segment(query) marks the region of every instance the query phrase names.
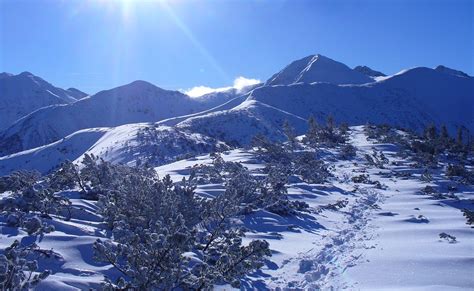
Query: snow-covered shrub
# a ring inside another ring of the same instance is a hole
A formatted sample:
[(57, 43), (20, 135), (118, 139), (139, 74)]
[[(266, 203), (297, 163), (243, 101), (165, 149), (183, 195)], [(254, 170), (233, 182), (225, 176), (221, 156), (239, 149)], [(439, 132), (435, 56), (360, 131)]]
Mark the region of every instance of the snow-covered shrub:
[(7, 197), (0, 199), (0, 210), (5, 215), (16, 212), (31, 213), (37, 213), (43, 217), (50, 218), (50, 214), (64, 215), (66, 218), (70, 218), (70, 208), (71, 202), (66, 198), (60, 195), (59, 195), (48, 189), (38, 189), (35, 187), (31, 187), (19, 192), (15, 193)]
[(307, 203), (300, 201), (289, 201), (287, 194), (287, 189), (286, 184), (288, 183), (288, 179), (291, 174), (291, 169), (283, 165), (275, 164), (269, 164), (265, 169), (267, 174), (260, 189), (261, 195), (259, 200), (261, 207), (273, 213), (284, 216), (296, 215), (300, 212), (304, 211), (308, 211), (309, 207)]
[(466, 224), (471, 225), (473, 225), (474, 223), (474, 211), (472, 211), (468, 209), (462, 209), (463, 215), (466, 219), (467, 220)]
[(30, 259), (36, 251), (39, 251), (39, 247), (35, 244), (28, 246), (22, 246), (18, 240), (15, 240), (12, 245), (4, 250), (2, 255), (0, 253), (0, 290), (29, 290), (37, 285), (42, 280), (48, 277), (51, 272), (47, 270), (38, 273), (38, 261)]
[(98, 200), (100, 194), (112, 189), (117, 189), (121, 184), (123, 177), (134, 175), (142, 176), (148, 178), (152, 178), (157, 175), (155, 172), (143, 167), (130, 167), (122, 165), (115, 165), (109, 162), (107, 162), (93, 155), (85, 154), (83, 161), (81, 163), (80, 176), (80, 180), (82, 184), (83, 191), (82, 195), (84, 199), (89, 199)]
[(431, 186), (428, 185), (426, 186), (421, 190), (424, 194), (429, 195), (437, 193), (436, 189)]
[(309, 207), (309, 206), (306, 202), (302, 201), (291, 201), (287, 199), (281, 199), (274, 202), (274, 203), (267, 206), (266, 209), (271, 212), (282, 216), (289, 216), (298, 214), (298, 212), (303, 212), (308, 211)]
[(346, 142), (348, 129), (346, 123), (339, 127), (335, 125), (334, 120), (331, 116), (328, 116), (326, 123), (324, 126), (317, 124), (317, 123), (313, 116), (308, 119), (308, 130), (302, 142), (313, 148), (317, 148), (320, 146), (326, 146), (333, 147), (340, 144), (344, 144)]
[(225, 193), (209, 201), (205, 201), (202, 213), (202, 220), (198, 225), (197, 239), (196, 244), (198, 251), (198, 257), (201, 261), (194, 265), (191, 272), (198, 280), (199, 284), (197, 289), (206, 288), (217, 282), (226, 282), (231, 284), (235, 287), (239, 286), (239, 278), (250, 272), (263, 266), (263, 259), (267, 256), (271, 255), (267, 241), (256, 240), (252, 241), (248, 246), (242, 246), (243, 229), (234, 226), (233, 220), (240, 214), (245, 207), (245, 198), (239, 190), (228, 188)]
[(119, 183), (118, 179), (120, 175), (118, 173), (126, 167), (112, 166), (110, 163), (106, 162), (102, 159), (100, 159), (92, 154), (84, 154), (84, 159), (80, 162), (82, 163), (82, 167), (80, 171), (81, 178), (88, 183), (91, 188), (96, 188), (104, 189), (113, 188), (115, 184)]
[(168, 176), (159, 180), (151, 168), (146, 175), (130, 171), (115, 171), (111, 168), (111, 173), (118, 174), (120, 183), (115, 184), (101, 195), (99, 201), (100, 212), (113, 231), (113, 241), (98, 240), (94, 245), (95, 255), (98, 260), (110, 263), (123, 274), (122, 279), (114, 283), (107, 280), (104, 284), (105, 289), (122, 288), (149, 289), (207, 289), (218, 283), (228, 283), (238, 286), (239, 279), (246, 274), (262, 266), (264, 258), (270, 254), (267, 243), (263, 241), (253, 241), (247, 246), (242, 245), (243, 231), (233, 222), (253, 200), (257, 183), (244, 171), (226, 181), (226, 192), (213, 199), (206, 200), (196, 196), (194, 192), (195, 187), (193, 180), (184, 180), (179, 183), (173, 183)]
[(241, 163), (233, 162), (226, 162), (219, 153), (214, 153), (209, 154), (213, 162), (209, 165), (202, 164), (200, 165), (196, 165), (192, 168), (192, 172), (196, 177), (197, 183), (199, 184), (222, 183), (230, 177), (238, 173), (246, 170)]
[(297, 136), (294, 129), (286, 119), (285, 122), (283, 124), (282, 129), (287, 141), (286, 145), (290, 151), (294, 151), (298, 146), (298, 142), (296, 138)]
[(467, 183), (472, 184), (474, 183), (474, 173), (473, 173), (465, 168), (464, 165), (460, 164), (449, 164), (446, 168), (445, 175), (450, 178), (455, 177), (459, 177), (461, 178), (463, 182)]
[[(255, 177), (250, 171), (239, 163), (233, 162), (225, 162), (219, 154), (211, 154), (213, 161), (210, 165), (199, 165), (193, 168), (193, 173), (196, 177), (197, 183), (224, 183), (226, 190), (227, 199), (233, 199), (237, 205), (242, 205), (240, 212), (247, 213), (257, 209), (265, 209), (281, 215), (292, 215), (305, 210), (309, 207), (306, 203), (288, 200), (285, 183), (288, 184), (288, 176), (292, 174), (291, 164), (280, 164), (278, 161), (273, 163), (267, 163), (264, 171), (267, 175), (264, 179)], [(307, 167), (307, 164), (302, 165)]]
[(64, 190), (72, 189), (77, 186), (79, 186), (83, 192), (87, 192), (86, 191), (83, 180), (82, 180), (78, 166), (69, 161), (66, 161), (61, 164), (57, 170), (48, 175), (47, 180), (49, 187), (57, 191)]
[(34, 235), (38, 234), (49, 233), (55, 230), (54, 226), (53, 225), (49, 225), (41, 220), (38, 216), (32, 216), (24, 219), (22, 224), (22, 228), (30, 235)]
[(389, 159), (386, 157), (382, 151), (377, 151), (374, 149), (372, 153), (373, 154), (365, 154), (365, 158), (369, 165), (382, 169), (383, 169), (385, 165), (389, 163)]
[(349, 202), (348, 199), (340, 199), (333, 203), (328, 204), (323, 208), (327, 209), (337, 211), (347, 206)]
[(307, 211), (309, 207), (307, 203), (300, 201), (290, 201), (288, 198), (286, 184), (288, 183), (288, 179), (291, 174), (291, 170), (287, 165), (275, 164), (267, 164), (265, 170), (267, 174), (260, 187), (260, 195), (258, 205), (263, 208), (273, 213), (284, 216), (296, 215), (302, 211)]
[(208, 136), (173, 127), (153, 125), (141, 128), (137, 132), (136, 138), (133, 141), (133, 146), (128, 147), (129, 155), (135, 156), (137, 160), (137, 165), (144, 165), (155, 166), (173, 162), (177, 160), (189, 158), (198, 154), (228, 150), (229, 146), (226, 144)]
[(256, 147), (256, 153), (258, 157), (267, 163), (276, 163), (284, 165), (290, 164), (292, 160), (292, 153), (282, 143), (269, 141), (266, 137), (259, 135), (254, 137), (253, 142), (253, 146)]
[(328, 169), (327, 165), (321, 160), (316, 158), (314, 153), (308, 152), (304, 152), (298, 156), (293, 163), (293, 174), (300, 176), (303, 181), (316, 184), (323, 183), (330, 177), (332, 176)]
[(420, 179), (421, 181), (429, 183), (430, 182), (434, 179), (433, 178), (431, 174), (428, 169), (425, 169), (423, 173), (421, 174)]
[(347, 144), (342, 146), (341, 150), (339, 155), (341, 159), (348, 160), (353, 159), (356, 155), (357, 152), (355, 147), (354, 146), (350, 144)]
[(289, 175), (299, 176), (304, 181), (310, 183), (324, 183), (331, 175), (326, 164), (322, 160), (318, 159), (315, 152), (301, 151), (295, 151), (286, 149), (282, 144), (269, 142), (256, 151), (260, 158), (266, 162), (266, 170), (267, 172), (272, 168)]
[(456, 237), (446, 233), (443, 232), (439, 234), (440, 239), (444, 239), (448, 241), (450, 243), (455, 243), (457, 242)]
[(383, 134), (382, 130), (380, 129), (384, 129), (386, 128), (382, 128), (376, 125), (366, 124), (364, 127), (364, 132), (366, 136), (370, 139), (374, 139), (378, 140)]
[(371, 184), (372, 182), (369, 177), (369, 175), (365, 174), (359, 174), (361, 175), (353, 176), (351, 179), (353, 183), (360, 183), (367, 184)]
[(397, 129), (387, 124), (383, 124), (379, 125), (364, 125), (364, 131), (368, 138), (376, 140), (383, 143), (391, 143), (403, 146), (404, 147), (408, 145), (407, 141), (405, 136), (401, 135)]
[(365, 184), (375, 185), (375, 188), (380, 189), (387, 189), (387, 186), (381, 183), (378, 180), (374, 181), (370, 179), (369, 175), (365, 174), (359, 174), (361, 175), (354, 176), (351, 178), (352, 182), (356, 183), (360, 183)]
[(39, 172), (33, 171), (27, 171), (19, 170), (21, 171), (16, 171), (6, 176), (0, 177), (0, 193), (7, 191), (19, 191), (25, 188), (31, 187), (32, 185), (36, 183), (41, 176)]
[(0, 200), (0, 214), (6, 217), (6, 222), (8, 226), (15, 227), (20, 227), (26, 231), (29, 235), (37, 235), (54, 231), (54, 227), (43, 221), (42, 218), (51, 218), (50, 214), (62, 215), (68, 219), (70, 218), (70, 200), (55, 194), (51, 191), (46, 189), (38, 190), (33, 187), (31, 187), (21, 192), (13, 194)]

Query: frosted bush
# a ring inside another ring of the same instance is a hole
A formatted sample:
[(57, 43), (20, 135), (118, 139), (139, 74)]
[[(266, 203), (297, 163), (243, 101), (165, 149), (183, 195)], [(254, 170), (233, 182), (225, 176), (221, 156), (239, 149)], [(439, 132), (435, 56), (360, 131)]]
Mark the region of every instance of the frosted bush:
[[(257, 185), (249, 182), (253, 180), (245, 171), (226, 182), (227, 191), (214, 199), (206, 200), (195, 195), (195, 182), (191, 179), (175, 183), (167, 176), (160, 180), (151, 168), (146, 175), (131, 171), (117, 171), (114, 165), (103, 165), (110, 168), (108, 172), (118, 176), (120, 184), (109, 183), (105, 192), (100, 195), (99, 202), (100, 212), (113, 232), (113, 240), (98, 240), (94, 245), (96, 259), (111, 264), (122, 273), (121, 279), (115, 282), (108, 280), (104, 282), (104, 289), (124, 288), (147, 289), (207, 289), (215, 284), (228, 283), (238, 287), (240, 279), (250, 272), (261, 267), (266, 256), (270, 255), (267, 242), (261, 241), (252, 241), (247, 247), (242, 244), (242, 238), (244, 231), (235, 224), (235, 220), (240, 216), (246, 204), (252, 200)], [(104, 182), (109, 177), (103, 177)]]
[(56, 194), (52, 191), (48, 189), (38, 189), (35, 187), (31, 187), (13, 194), (0, 200), (0, 210), (3, 214), (8, 216), (9, 214), (17, 212), (24, 213), (37, 213), (43, 217), (50, 218), (50, 214), (60, 214), (67, 218), (70, 218), (70, 208), (71, 202), (66, 198), (60, 195)]
[(317, 148), (321, 146), (334, 147), (345, 143), (347, 139), (348, 127), (345, 123), (340, 126), (336, 126), (336, 125), (332, 116), (328, 116), (327, 120), (325, 125), (319, 125), (313, 117), (308, 118), (308, 130), (302, 142), (313, 148)]
[(35, 171), (25, 171), (19, 170), (21, 171), (16, 171), (6, 176), (0, 177), (0, 193), (7, 191), (19, 191), (26, 188), (30, 187), (37, 182), (41, 175)]
[(82, 191), (86, 192), (83, 180), (80, 173), (78, 166), (69, 161), (65, 161), (67, 162), (62, 163), (58, 169), (49, 175), (48, 175), (47, 179), (49, 187), (57, 191), (62, 190), (66, 190), (76, 188), (74, 187), (79, 186)]
[(356, 155), (357, 152), (355, 147), (353, 145), (347, 144), (343, 146), (342, 147), (339, 155), (341, 159), (348, 160), (353, 159)]
[(0, 254), (0, 290), (29, 290), (35, 287), (36, 285), (49, 276), (50, 271), (46, 270), (41, 272), (38, 271), (38, 262), (29, 258), (37, 251), (41, 251), (36, 244), (28, 246), (22, 246), (18, 240), (15, 240), (13, 244), (4, 250), (3, 254)]

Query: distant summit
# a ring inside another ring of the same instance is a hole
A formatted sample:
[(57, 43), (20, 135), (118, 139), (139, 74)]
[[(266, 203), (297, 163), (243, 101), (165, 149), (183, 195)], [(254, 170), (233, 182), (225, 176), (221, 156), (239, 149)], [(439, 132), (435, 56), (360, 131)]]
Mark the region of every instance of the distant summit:
[(367, 66), (356, 66), (354, 69), (354, 71), (361, 73), (370, 77), (381, 77), (386, 76), (385, 74), (379, 71), (374, 70)]
[(445, 66), (441, 65), (440, 65), (435, 68), (436, 71), (453, 75), (460, 77), (470, 77), (469, 75), (461, 71), (449, 68)]
[(78, 93), (72, 92), (56, 87), (39, 77), (29, 72), (23, 72), (17, 75), (6, 73), (0, 73), (0, 130), (4, 129), (19, 119), (32, 112), (42, 107), (60, 104), (68, 104), (74, 102), (78, 99)]
[(336, 61), (324, 56), (319, 54), (315, 55), (312, 55), (293, 62), (282, 70), (274, 75), (267, 81), (265, 85), (289, 85), (299, 83), (309, 83), (320, 82), (336, 84), (361, 84), (373, 82), (374, 80), (362, 73), (353, 70), (344, 64)]

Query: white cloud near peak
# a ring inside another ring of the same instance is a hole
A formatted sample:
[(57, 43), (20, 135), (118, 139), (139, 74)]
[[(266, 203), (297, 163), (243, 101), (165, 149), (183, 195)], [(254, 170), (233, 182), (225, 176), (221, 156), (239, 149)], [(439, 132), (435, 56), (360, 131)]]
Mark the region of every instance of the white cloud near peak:
[(245, 87), (252, 85), (256, 85), (262, 82), (258, 79), (246, 78), (242, 76), (238, 76), (234, 81), (233, 86), (224, 87), (218, 88), (213, 88), (205, 86), (197, 86), (187, 90), (184, 90), (184, 93), (191, 97), (196, 98), (201, 96), (207, 94), (215, 92), (220, 92), (225, 91), (231, 89), (241, 90)]
[(261, 83), (261, 81), (257, 79), (247, 78), (240, 76), (234, 80), (234, 82), (233, 87), (238, 90), (240, 90), (247, 86), (254, 85)]

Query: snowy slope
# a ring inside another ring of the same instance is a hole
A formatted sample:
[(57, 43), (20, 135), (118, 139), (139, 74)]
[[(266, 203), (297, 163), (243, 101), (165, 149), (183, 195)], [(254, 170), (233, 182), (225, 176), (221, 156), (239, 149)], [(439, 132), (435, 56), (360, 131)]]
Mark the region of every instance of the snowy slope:
[(96, 128), (94, 129), (87, 129), (78, 131), (58, 141), (47, 145), (6, 156), (0, 157), (0, 176), (6, 175), (11, 172), (17, 170), (35, 170), (42, 173), (46, 173), (60, 165), (63, 162), (67, 160), (73, 161), (79, 157), (107, 132), (108, 128)]
[(262, 134), (274, 140), (281, 140), (284, 136), (281, 130), (283, 123), (287, 120), (301, 132), (306, 128), (306, 120), (295, 115), (273, 107), (255, 100), (248, 100), (229, 110), (218, 111), (201, 116), (193, 117), (185, 120), (177, 124), (177, 127), (186, 129), (192, 132), (198, 132), (224, 141), (227, 143), (235, 145), (245, 145), (250, 143), (253, 137), (257, 134)]
[(378, 123), (386, 123), (419, 131), (425, 125), (432, 123), (439, 125), (445, 124), (453, 131), (458, 127), (464, 125), (472, 131), (474, 130), (474, 97), (474, 78), (463, 78), (440, 73), (432, 69), (419, 67), (405, 71), (379, 82), (365, 85), (353, 86), (339, 86), (331, 84), (300, 84), (289, 86), (263, 87), (253, 91), (250, 98), (306, 118), (311, 114), (318, 117), (322, 117), (331, 114), (340, 122), (347, 122), (353, 125), (369, 122)]
[[(197, 133), (181, 130), (176, 128), (151, 124), (141, 123), (121, 126), (110, 130), (85, 152), (102, 158), (113, 163), (120, 163), (134, 166), (135, 165), (147, 164), (156, 166), (172, 162), (178, 159), (188, 158), (195, 155), (211, 152), (219, 150), (224, 150), (228, 148), (225, 144), (215, 139)], [(83, 159), (79, 156), (78, 161)]]
[(339, 85), (327, 83), (299, 83), (286, 86), (264, 86), (256, 89), (249, 93), (247, 101), (230, 110), (217, 111), (184, 120), (179, 125), (194, 131), (202, 132), (228, 142), (247, 144), (255, 133), (263, 133), (272, 138), (279, 138), (278, 130), (281, 126), (281, 120), (288, 119), (300, 134), (306, 128), (301, 125), (300, 119), (306, 120), (312, 115), (320, 122), (325, 122), (328, 115), (332, 115), (338, 123), (345, 122), (351, 125), (371, 123), (380, 124), (384, 123), (417, 131), (432, 123), (438, 126), (445, 124), (453, 136), (458, 128), (463, 126), (474, 132), (474, 78), (465, 78), (439, 72), (432, 69), (420, 67), (404, 71), (374, 83), (359, 85)]
[(241, 104), (248, 98), (248, 94), (244, 95), (243, 95), (236, 97), (235, 97), (222, 104), (212, 108), (195, 113), (166, 119), (160, 121), (156, 124), (171, 126), (173, 126), (181, 122), (190, 118), (207, 115), (213, 112), (215, 112), (229, 110)]
[(6, 73), (0, 73), (0, 129), (1, 131), (20, 118), (42, 107), (58, 104), (66, 104), (74, 102), (80, 95), (77, 89), (73, 92), (56, 87), (42, 79), (28, 72), (24, 72), (17, 75)]
[(48, 144), (81, 129), (100, 127), (109, 127), (138, 122), (151, 122), (204, 110), (209, 108), (206, 102), (198, 101), (177, 91), (164, 90), (144, 81), (136, 81), (129, 84), (109, 90), (103, 91), (68, 105), (53, 106), (36, 111), (20, 120), (7, 129), (1, 135), (0, 152), (7, 153), (12, 153)]
[(312, 55), (293, 62), (282, 70), (271, 77), (265, 84), (269, 86), (278, 85), (288, 85), (301, 82), (305, 83), (324, 82), (335, 84), (360, 84), (373, 82), (373, 79), (357, 71), (351, 69), (346, 65), (319, 54), (315, 55)]
[(435, 68), (436, 71), (444, 73), (449, 74), (460, 77), (466, 77), (466, 78), (470, 77), (469, 75), (461, 71), (452, 69), (442, 65), (440, 65)]
[[(302, 199), (314, 206), (320, 206), (337, 199), (348, 199), (349, 205), (339, 211), (324, 211), (315, 217), (320, 226), (316, 229), (304, 229), (300, 232), (294, 233), (285, 230), (279, 239), (272, 240), (276, 254), (272, 259), (276, 266), (262, 272), (272, 276), (263, 279), (266, 286), (308, 290), (468, 290), (474, 285), (472, 262), (474, 246), (474, 236), (459, 208), (466, 207), (473, 208), (472, 199), (474, 194), (472, 186), (456, 193), (455, 197), (436, 200), (421, 194), (420, 190), (429, 184), (419, 180), (422, 169), (409, 168), (409, 161), (400, 158), (397, 152), (398, 148), (391, 144), (381, 144), (368, 140), (362, 131), (362, 127), (355, 127), (350, 141), (358, 150), (357, 164), (339, 160), (335, 165), (336, 180), (329, 185), (293, 185), (289, 194), (296, 199)], [(361, 157), (375, 149), (382, 151), (389, 160), (395, 163), (382, 170), (368, 166)], [(378, 181), (387, 186), (386, 190), (370, 188), (366, 185), (353, 183), (350, 178), (361, 173), (367, 173), (372, 180)], [(447, 187), (451, 182), (441, 178), (442, 168), (436, 172), (432, 186), (447, 194)], [(443, 231), (457, 237), (458, 243), (450, 243), (438, 237)], [(395, 178), (393, 173), (407, 173), (412, 175), (407, 178)], [(360, 190), (354, 191), (357, 186)]]
[(81, 91), (75, 88), (68, 88), (66, 91), (72, 96), (76, 99), (78, 100), (83, 98), (87, 96), (88, 96), (88, 94)]
[(209, 93), (196, 98), (195, 99), (200, 102), (205, 104), (205, 106), (211, 108), (196, 113), (180, 116), (170, 118), (159, 121), (157, 124), (162, 125), (172, 126), (177, 124), (189, 118), (205, 115), (213, 112), (231, 109), (239, 105), (247, 99), (249, 93), (256, 88), (261, 87), (263, 84), (252, 85), (246, 86), (241, 89), (231, 88), (227, 90), (218, 92)]
[[(263, 239), (268, 241), (273, 254), (261, 270), (252, 274), (243, 280), (243, 289), (273, 290), (280, 288), (290, 290), (471, 290), (474, 283), (473, 266), (474, 234), (459, 209), (466, 207), (473, 210), (474, 188), (469, 184), (450, 194), (448, 188), (453, 182), (445, 179), (442, 174), (443, 168), (433, 171), (433, 181), (429, 183), (419, 180), (423, 169), (409, 167), (410, 161), (399, 157), (397, 146), (367, 140), (362, 127), (356, 127), (352, 129), (350, 142), (357, 148), (357, 157), (351, 161), (334, 160), (337, 150), (325, 150), (324, 160), (332, 165), (334, 177), (324, 184), (311, 184), (296, 182), (288, 184), (290, 200), (304, 201), (310, 205), (311, 212), (301, 214), (295, 217), (282, 216), (261, 210), (243, 216), (239, 222), (248, 229), (246, 240)], [(93, 259), (92, 245), (96, 239), (110, 237), (97, 213), (97, 202), (81, 199), (76, 191), (61, 193), (72, 200), (73, 218), (68, 221), (55, 217), (47, 222), (55, 225), (56, 231), (41, 237), (29, 236), (22, 230), (6, 226), (1, 218), (0, 249), (8, 246), (15, 240), (36, 241), (42, 249), (53, 249), (58, 258), (43, 258), (39, 260), (40, 269), (45, 266), (52, 270), (52, 275), (40, 284), (36, 290), (85, 290), (99, 287), (104, 277), (114, 278), (118, 275), (111, 265), (99, 263)], [(161, 177), (169, 173), (175, 182), (190, 174), (189, 168), (196, 164), (212, 163), (208, 154), (172, 163), (156, 168)], [(256, 174), (263, 166), (251, 151), (239, 149), (228, 152), (222, 156), (227, 161), (239, 161)], [(390, 161), (384, 169), (376, 168), (366, 162), (363, 155), (372, 153), (374, 148), (382, 152)], [(368, 174), (370, 178), (386, 185), (387, 189), (376, 189), (373, 185), (354, 183), (350, 178), (361, 173)], [(196, 192), (205, 197), (214, 197), (223, 191), (220, 184), (199, 185)], [(447, 196), (438, 200), (419, 193), (428, 184)], [(348, 205), (338, 210), (324, 208), (328, 204), (347, 199)], [(443, 232), (456, 236), (457, 242), (451, 243), (438, 237)], [(216, 290), (231, 290), (230, 286), (217, 286)], [(409, 172), (409, 176), (397, 175)]]
[(92, 154), (110, 162), (136, 165), (147, 163), (155, 166), (171, 162), (177, 159), (228, 148), (225, 144), (214, 139), (200, 134), (181, 130), (174, 128), (146, 123), (137, 123), (111, 128), (95, 128), (80, 130), (60, 140), (47, 145), (0, 157), (0, 176), (6, 175), (15, 170), (36, 170), (43, 174), (50, 172), (66, 160), (75, 161), (81, 161), (85, 153)]

